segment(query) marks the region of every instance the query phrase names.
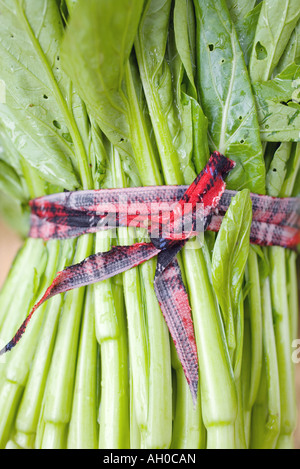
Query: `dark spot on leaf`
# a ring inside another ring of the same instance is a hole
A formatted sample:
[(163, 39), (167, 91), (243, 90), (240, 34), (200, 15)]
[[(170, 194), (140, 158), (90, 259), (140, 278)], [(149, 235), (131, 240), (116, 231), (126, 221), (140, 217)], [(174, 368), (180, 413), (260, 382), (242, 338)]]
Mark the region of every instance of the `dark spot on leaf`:
[(244, 138), (243, 140), (242, 138), (240, 141), (241, 144), (244, 144), (245, 142)]
[(48, 97), (45, 93), (43, 96), (44, 99), (48, 99)]
[(222, 64), (225, 63), (225, 59), (222, 59), (221, 62)]
[(238, 119), (241, 121), (243, 119), (242, 115), (241, 117), (240, 115)]
[(71, 137), (70, 133), (63, 133), (62, 136), (67, 142), (72, 143), (73, 143), (72, 137)]
[(124, 138), (121, 138), (119, 142), (120, 142), (120, 143), (124, 141)]
[(255, 48), (256, 52), (256, 56), (258, 60), (262, 60), (266, 59), (267, 55), (268, 55), (267, 52), (266, 48), (258, 41), (256, 44)]
[(288, 106), (288, 104), (294, 100), (291, 99), (287, 101), (280, 101), (280, 104), (287, 106)]
[(57, 55), (57, 61), (61, 60), (60, 59), (59, 55), (58, 57)]
[(214, 50), (214, 44), (209, 44), (209, 50), (212, 51)]
[(277, 169), (275, 168), (273, 168), (273, 172), (277, 172)]
[(57, 129), (61, 129), (61, 125), (60, 124), (57, 120), (53, 120), (53, 124)]

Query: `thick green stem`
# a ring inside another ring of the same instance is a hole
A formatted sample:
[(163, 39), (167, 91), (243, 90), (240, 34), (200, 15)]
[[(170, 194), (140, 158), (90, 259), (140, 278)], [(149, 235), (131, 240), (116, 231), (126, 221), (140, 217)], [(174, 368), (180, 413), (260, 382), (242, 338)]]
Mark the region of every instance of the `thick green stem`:
[(53, 449), (60, 450), (66, 448), (67, 432), (67, 426), (63, 423), (53, 423), (49, 421), (45, 423), (43, 434), (43, 438), (42, 449)]
[(220, 424), (211, 426), (206, 430), (208, 430), (207, 449), (216, 450), (214, 449), (222, 450), (235, 449), (235, 428), (233, 423), (228, 425), (224, 424)]
[[(43, 427), (42, 435), (41, 449), (56, 448), (52, 445), (56, 443), (58, 448), (64, 447), (66, 443), (65, 438), (67, 433), (62, 429), (69, 424), (71, 413), (78, 346), (78, 340), (86, 288), (80, 288), (66, 293), (51, 365), (44, 397), (44, 404), (43, 417), (39, 424)], [(87, 257), (92, 253), (93, 243), (93, 237), (89, 235), (79, 238), (73, 263), (78, 263)], [(57, 435), (53, 434), (57, 426)]]
[(207, 445), (211, 448), (235, 448), (235, 441), (234, 428), (237, 415), (237, 398), (233, 373), (231, 365), (222, 322), (210, 280), (208, 270), (202, 249), (183, 249), (183, 258), (185, 270), (191, 301), (198, 353), (200, 376), (200, 383), (203, 420), (207, 430)]
[(170, 342), (168, 329), (164, 319), (153, 288), (153, 282), (156, 265), (155, 261), (148, 261), (140, 266), (141, 277), (144, 291), (145, 303), (147, 306), (147, 322), (149, 377), (148, 392), (149, 397), (147, 426), (141, 440), (142, 448), (159, 449), (168, 449), (171, 443), (172, 431), (172, 385), (171, 362)]
[(257, 255), (254, 250), (250, 248), (247, 267), (246, 270), (246, 279), (249, 284), (249, 291), (248, 295), (251, 343), (251, 376), (248, 409), (250, 411), (255, 401), (259, 387), (262, 363), (262, 352), (263, 348), (262, 341), (262, 317), (261, 296), (260, 279)]
[(251, 423), (251, 430), (250, 447), (251, 449), (260, 448), (265, 441), (266, 433), (267, 409), (267, 394), (266, 371), (264, 366), (261, 375), (261, 379), (256, 400), (252, 408)]
[[(186, 380), (182, 366), (173, 343), (171, 343), (172, 357), (172, 367), (175, 375), (173, 387), (175, 396), (174, 403), (174, 418), (171, 448), (178, 449), (202, 449), (206, 447), (206, 430), (203, 422), (202, 415), (200, 389), (198, 385), (198, 393), (196, 405), (193, 403), (190, 390)], [(184, 284), (187, 289), (187, 284), (181, 255), (176, 256), (180, 266)], [(192, 248), (193, 244), (191, 241), (189, 247)], [(197, 241), (194, 246), (198, 248)]]
[(264, 359), (263, 374), (263, 384), (261, 394), (265, 397), (261, 398), (261, 402), (257, 402), (253, 416), (252, 434), (251, 447), (255, 449), (275, 449), (280, 430), (281, 411), (280, 406), (280, 387), (279, 380), (275, 338), (273, 324), (270, 284), (269, 278), (265, 278), (262, 289), (263, 334)]
[[(44, 274), (47, 257), (47, 250), (42, 241), (40, 240), (28, 239), (25, 244), (24, 250), (22, 254), (23, 277), (21, 282), (16, 287), (15, 294), (12, 295), (10, 304), (3, 319), (1, 328), (0, 339), (1, 345), (4, 346), (14, 335), (26, 316), (30, 311), (39, 289), (42, 276)], [(16, 348), (2, 358), (0, 364), (0, 382), (6, 378), (5, 372), (10, 362), (16, 353)]]
[(120, 336), (118, 340), (108, 340), (101, 343), (101, 358), (102, 380), (105, 384), (101, 391), (100, 418), (100, 428), (99, 449), (129, 449), (130, 445), (129, 416), (129, 395), (128, 391), (129, 387), (128, 376), (128, 347), (126, 329), (125, 310), (123, 294), (123, 288), (119, 285), (113, 284), (113, 292), (118, 323), (120, 330)]
[(172, 346), (173, 352), (173, 367), (176, 371), (176, 394), (174, 422), (173, 428), (171, 448), (176, 449), (204, 449), (206, 446), (206, 432), (202, 421), (201, 406), (197, 403), (196, 407), (193, 403), (190, 390), (186, 384), (186, 378), (181, 364), (173, 347)]
[(7, 381), (1, 386), (0, 393), (0, 413), (1, 417), (0, 422), (0, 449), (4, 449), (9, 439), (21, 397), (22, 393), (22, 388), (16, 383)]
[(97, 343), (95, 335), (94, 293), (93, 286), (87, 288), (86, 300), (84, 309), (82, 326), (78, 357), (73, 402), (72, 413), (68, 433), (68, 442), (67, 447), (70, 449), (97, 449), (98, 445), (97, 402)]
[(245, 449), (247, 448), (246, 439), (245, 429), (244, 414), (243, 402), (242, 387), (242, 382), (240, 376), (235, 382), (236, 386), (237, 396), (238, 401), (237, 416), (235, 424), (235, 438), (236, 448), (239, 449)]
[(279, 435), (281, 418), (280, 399), (280, 386), (278, 370), (278, 365), (276, 353), (276, 345), (273, 324), (271, 297), (269, 278), (267, 278), (264, 283), (262, 290), (263, 306), (263, 338), (266, 373), (268, 400), (268, 418), (266, 424), (266, 436), (264, 448), (268, 449), (276, 447), (276, 443)]
[(16, 432), (13, 436), (13, 440), (10, 441), (12, 441), (16, 444), (17, 444), (20, 449), (34, 449), (35, 447), (35, 442), (36, 434), (34, 433), (26, 433)]
[[(21, 396), (28, 377), (29, 371), (32, 361), (38, 340), (39, 333), (43, 319), (44, 313), (46, 308), (44, 304), (32, 319), (27, 329), (26, 334), (20, 342), (10, 354), (3, 376), (3, 382), (2, 386), (5, 387), (5, 383), (13, 385), (12, 395)], [(59, 250), (59, 245), (56, 240), (48, 245), (49, 261), (43, 276), (43, 280), (40, 285), (39, 294), (43, 295), (44, 285), (49, 279), (53, 277), (57, 263), (57, 258)], [(9, 404), (6, 400), (2, 403), (0, 398), (0, 407), (5, 406), (6, 408), (5, 415), (1, 414), (1, 422), (4, 433), (1, 434), (1, 446), (5, 445), (5, 439), (7, 436), (7, 430), (12, 424), (11, 417), (17, 413), (18, 407), (12, 396)], [(9, 410), (8, 407), (10, 405), (14, 406), (14, 409)], [(8, 420), (4, 419), (6, 414)]]
[(292, 437), (296, 424), (296, 400), (295, 391), (294, 368), (291, 355), (291, 340), (288, 297), (287, 290), (285, 252), (281, 247), (271, 247), (269, 252), (271, 272), (270, 276), (274, 327), (277, 353), (280, 389), (281, 411), (281, 422), (279, 440), (279, 447), (282, 441), (286, 442), (289, 438), (292, 442)]
[(242, 388), (243, 410), (244, 415), (243, 419), (244, 423), (244, 430), (246, 447), (249, 448), (250, 444), (251, 432), (251, 409), (248, 408), (251, 374), (251, 341), (250, 326), (250, 322), (248, 314), (248, 306), (246, 302), (244, 310), (245, 314), (244, 321), (244, 329), (243, 352), (243, 357), (241, 370), (241, 374), (240, 378), (242, 383)]
[[(39, 338), (40, 331), (46, 308), (46, 303), (35, 313), (24, 335), (19, 343), (11, 353), (10, 362), (6, 369), (6, 378), (11, 381), (23, 386), (25, 385), (27, 380), (29, 371)], [(41, 297), (53, 279), (57, 271), (59, 256), (59, 241), (50, 241), (47, 246), (48, 260), (46, 268), (41, 280), (37, 297)]]
[(293, 251), (286, 252), (287, 264), (287, 281), (288, 301), (289, 309), (290, 327), (291, 341), (297, 339), (298, 335), (299, 310), (298, 289), (297, 266), (297, 253)]
[[(46, 306), (44, 323), (39, 335), (39, 339), (32, 364), (31, 365), (29, 374), (16, 420), (16, 426), (17, 434), (15, 438), (25, 438), (22, 435), (36, 434), (46, 382), (51, 361), (58, 324), (59, 317), (63, 300), (63, 295), (58, 295), (47, 302)], [(59, 261), (56, 267), (57, 271), (61, 270), (70, 262), (73, 257), (75, 242), (67, 240), (60, 243), (60, 250)], [(19, 446), (23, 447), (21, 442)]]
[(147, 102), (153, 128), (160, 156), (161, 163), (166, 184), (172, 184), (175, 178), (177, 184), (183, 184), (184, 180), (179, 163), (178, 155), (174, 145), (166, 117), (163, 113), (161, 108), (159, 95), (154, 80), (149, 77), (146, 58), (144, 57), (143, 48), (138, 37), (135, 43), (135, 49), (137, 57), (140, 74)]
[[(140, 449), (141, 446), (140, 429), (137, 423), (137, 421), (135, 415), (135, 404), (131, 398), (130, 405), (130, 448), (136, 450)], [(132, 374), (130, 377), (130, 394), (132, 397), (133, 393), (133, 383)]]
[[(128, 350), (127, 330), (122, 285), (115, 284), (113, 279), (109, 279), (94, 285), (95, 292), (96, 334), (100, 346), (101, 360), (101, 397), (99, 417), (100, 432), (99, 437), (99, 449), (126, 449), (130, 448), (129, 403)], [(96, 235), (96, 252), (107, 252), (111, 247), (111, 232), (101, 232)]]
[(237, 346), (234, 357), (233, 365), (237, 397), (238, 402), (237, 417), (235, 424), (235, 433), (236, 447), (239, 449), (246, 449), (247, 445), (246, 440), (245, 424), (244, 417), (243, 386), (241, 373), (242, 369), (245, 328), (244, 307), (244, 301), (242, 291), (240, 297), (240, 301), (238, 310), (236, 316), (235, 320), (236, 338)]
[(130, 121), (135, 123), (131, 127), (131, 135), (132, 145), (135, 152), (135, 159), (141, 179), (142, 179), (143, 185), (147, 186), (156, 184), (157, 185), (162, 185), (162, 178), (159, 170), (158, 163), (149, 134), (142, 111), (141, 111), (136, 92), (133, 78), (131, 70), (130, 62), (128, 61), (126, 68), (125, 78), (128, 96), (129, 96), (129, 107)]
[(12, 440), (9, 440), (5, 448), (5, 449), (12, 450), (18, 450), (23, 449)]
[(23, 245), (16, 256), (10, 269), (9, 273), (1, 290), (0, 295), (0, 330), (1, 332), (2, 325), (8, 313), (8, 309), (10, 308), (14, 294), (19, 286), (24, 275), (24, 270), (28, 264), (31, 254), (29, 255), (25, 252), (30, 250), (32, 243), (25, 241)]
[[(130, 364), (132, 376), (132, 401), (135, 408), (135, 419), (142, 433), (147, 426), (148, 410), (148, 389), (149, 369), (148, 359), (146, 321), (144, 314), (144, 309), (142, 299), (141, 290), (139, 268), (134, 268), (123, 274), (123, 279), (124, 293), (127, 317), (128, 329), (129, 348)], [(119, 229), (119, 244), (124, 246), (134, 244), (136, 234), (134, 229)]]

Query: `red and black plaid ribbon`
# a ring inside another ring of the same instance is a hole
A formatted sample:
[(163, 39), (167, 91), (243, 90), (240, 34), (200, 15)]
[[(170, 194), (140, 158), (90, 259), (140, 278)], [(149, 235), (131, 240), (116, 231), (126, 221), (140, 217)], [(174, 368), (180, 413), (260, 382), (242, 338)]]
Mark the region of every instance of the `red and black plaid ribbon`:
[[(71, 266), (59, 273), (40, 301), (36, 304), (21, 326), (12, 340), (0, 351), (0, 355), (10, 350), (18, 343), (36, 309), (47, 300), (57, 294), (104, 280), (138, 265), (157, 256), (157, 266), (154, 281), (154, 289), (184, 370), (194, 402), (197, 398), (198, 380), (198, 366), (197, 351), (190, 306), (187, 294), (176, 257), (189, 238), (204, 230), (218, 231), (235, 191), (225, 191), (224, 177), (234, 168), (234, 162), (215, 152), (211, 156), (207, 165), (190, 186), (167, 186), (71, 192), (51, 195), (30, 201), (31, 221), (30, 237), (48, 240), (70, 238), (107, 229), (130, 226), (147, 228), (150, 235), (150, 243), (139, 243), (129, 246), (115, 246), (109, 252), (99, 253), (89, 257), (79, 264)], [(250, 240), (253, 243), (265, 246), (276, 245), (292, 248), (300, 242), (300, 200), (295, 198), (280, 199), (252, 194), (253, 217)]]
[[(149, 187), (118, 189), (109, 189), (59, 193), (30, 201), (31, 213), (31, 224), (30, 237), (46, 239), (62, 239), (75, 237), (85, 234), (121, 227), (151, 227), (151, 232), (155, 231), (159, 211), (161, 222), (165, 213), (168, 219), (175, 206), (182, 198), (188, 189), (188, 186), (156, 186)], [(300, 198), (276, 198), (264, 195), (250, 194), (253, 210), (253, 217), (250, 238), (251, 243), (263, 246), (280, 246), (291, 249), (300, 243)], [(224, 216), (230, 204), (232, 198), (236, 195), (235, 191), (224, 190), (216, 206), (207, 207), (207, 213), (201, 215), (208, 217), (207, 230), (218, 232)]]

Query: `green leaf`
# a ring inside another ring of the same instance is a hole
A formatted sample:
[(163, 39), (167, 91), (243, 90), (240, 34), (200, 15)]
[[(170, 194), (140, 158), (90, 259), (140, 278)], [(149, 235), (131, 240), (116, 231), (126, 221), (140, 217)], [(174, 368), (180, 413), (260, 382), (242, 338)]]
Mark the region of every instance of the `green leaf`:
[(241, 47), (242, 48), (246, 65), (248, 66), (249, 64), (251, 54), (258, 21), (262, 5), (262, 3), (260, 3), (244, 17), (242, 21), (238, 21), (235, 25)]
[[(251, 244), (251, 249), (258, 255), (259, 274), (261, 281), (261, 286), (270, 274), (270, 264), (268, 256), (268, 251), (264, 248), (261, 247), (257, 245)], [(251, 289), (251, 284), (250, 287)]]
[(237, 190), (247, 187), (254, 192), (265, 193), (265, 168), (262, 156), (262, 149), (254, 99), (243, 55), (236, 32), (224, 0), (218, 0), (214, 2), (203, 2), (195, 0), (197, 21), (198, 87), (202, 108), (209, 121), (209, 136), (211, 149), (220, 151), (237, 162), (236, 168), (231, 173), (227, 179), (228, 187)]
[(55, 0), (42, 0), (38, 2), (31, 0), (1, 0), (0, 49), (0, 59), (1, 79), (5, 82), (6, 92), (6, 102), (0, 105), (0, 120), (6, 128), (12, 142), (25, 159), (48, 181), (70, 190), (80, 186), (73, 169), (76, 168), (86, 186), (90, 184), (85, 153), (81, 137), (74, 118), (72, 106), (74, 96), (70, 80), (62, 71), (60, 65), (60, 44), (64, 30), (58, 7)]
[(262, 83), (254, 83), (253, 87), (255, 94), (261, 137), (263, 141), (276, 142), (283, 142), (300, 141), (300, 65), (294, 63), (287, 68), (273, 79)]
[[(135, 160), (143, 185), (158, 185), (162, 184), (162, 180), (161, 171), (158, 153), (147, 109), (141, 81), (138, 72), (138, 68), (136, 62), (133, 58), (127, 63), (125, 76), (126, 90), (128, 98), (129, 118), (131, 141), (135, 156)], [(123, 163), (124, 170), (126, 168)]]
[(262, 83), (254, 83), (255, 93), (257, 89), (258, 90), (263, 89), (263, 95), (268, 99), (272, 99), (277, 102), (286, 101), (293, 99), (297, 103), (299, 99), (298, 93), (300, 85), (300, 65), (296, 63), (292, 63), (285, 69), (273, 79)]
[(3, 125), (0, 124), (0, 136), (1, 148), (2, 152), (1, 154), (1, 158), (6, 161), (9, 165), (13, 167), (17, 174), (21, 177), (23, 171), (20, 154), (17, 151), (10, 139), (6, 129)]
[[(144, 90), (163, 171), (165, 182), (169, 184), (181, 184), (185, 182), (183, 174), (190, 161), (189, 156), (189, 150), (185, 148), (184, 142), (185, 136), (181, 125), (179, 113), (175, 102), (178, 98), (179, 86), (182, 76), (182, 64), (177, 52), (174, 58), (172, 55), (170, 65), (166, 58), (172, 0), (147, 0), (140, 23), (135, 43), (135, 49), (141, 78)], [(171, 66), (173, 71), (173, 83), (172, 79)], [(171, 43), (172, 51), (174, 49)]]
[(300, 4), (298, 0), (273, 0), (262, 2), (262, 7), (257, 26), (253, 46), (249, 67), (250, 71), (250, 75), (253, 82), (265, 81), (269, 79), (274, 69), (278, 63), (289, 41), (291, 35), (300, 17)]
[(72, 12), (72, 11), (74, 8), (79, 2), (79, 0), (65, 0), (65, 2), (67, 6), (67, 7), (70, 15)]
[(299, 20), (292, 34), (284, 52), (277, 66), (274, 71), (274, 75), (276, 76), (290, 65), (295, 62), (300, 58), (300, 22)]
[(292, 197), (300, 197), (300, 172), (298, 167), (298, 172), (295, 178), (293, 187), (292, 194), (291, 192)]
[(11, 228), (23, 238), (25, 239), (28, 235), (30, 225), (29, 220), (29, 210), (23, 206), (21, 202), (15, 198), (10, 196), (7, 192), (2, 192), (0, 189), (0, 216), (4, 222), (8, 224)]
[(195, 177), (195, 165), (199, 172), (207, 161), (209, 154), (207, 139), (207, 121), (197, 99), (197, 92), (194, 81), (195, 69), (195, 21), (192, 0), (176, 1), (172, 10), (172, 1), (148, 0), (146, 4), (135, 43), (135, 48), (140, 73), (159, 154), (166, 184), (177, 184), (190, 183)]
[(13, 168), (4, 161), (0, 159), (0, 190), (6, 193), (13, 198), (20, 201), (26, 201), (27, 199), (25, 191), (21, 181), (18, 175)]
[(21, 154), (18, 151), (11, 140), (8, 130), (0, 124), (0, 137), (1, 145), (3, 149), (3, 153), (0, 157), (13, 168), (19, 179), (20, 189), (22, 196), (18, 198), (23, 202), (28, 201), (28, 199), (42, 196), (49, 193), (62, 191), (64, 188), (60, 186), (50, 184), (40, 177), (40, 173), (27, 161), (25, 161)]
[(192, 104), (192, 115), (193, 137), (193, 162), (195, 166), (198, 175), (206, 165), (210, 155), (208, 139), (208, 120), (203, 111), (199, 103), (191, 98)]
[(130, 131), (128, 115), (128, 103), (122, 87), (126, 64), (129, 58), (138, 26), (143, 5), (143, 0), (117, 0), (113, 2), (108, 2), (104, 0), (79, 1), (72, 13), (62, 47), (62, 60), (64, 68), (72, 79), (89, 112), (97, 122), (103, 132), (118, 150), (123, 159), (127, 159), (127, 168), (135, 185), (140, 183), (138, 172), (133, 157), (133, 152), (130, 140)]
[[(180, 109), (182, 125), (189, 145), (189, 158), (194, 164), (198, 174), (203, 169), (209, 158), (208, 132), (208, 121), (198, 101), (197, 89), (195, 84), (196, 64), (196, 27), (193, 4), (192, 0), (176, 0), (174, 10), (174, 34), (175, 42), (174, 53), (169, 54), (174, 57), (178, 54), (181, 62), (177, 59), (179, 65), (177, 71), (178, 78), (177, 82), (177, 107)], [(192, 177), (192, 169), (186, 171), (185, 179), (189, 182)], [(187, 79), (183, 76), (185, 72)]]
[(291, 197), (292, 195), (296, 195), (299, 191), (297, 184), (298, 180), (297, 177), (300, 171), (300, 144), (295, 144), (297, 145), (293, 145), (291, 155), (288, 161), (287, 168), (286, 176), (280, 192), (280, 197)]
[[(164, 111), (168, 116), (168, 125), (175, 149), (176, 148), (185, 183), (190, 183), (196, 176), (192, 160), (193, 154), (193, 139), (194, 135), (193, 122), (193, 118), (198, 111), (196, 107), (199, 106), (197, 99), (197, 94), (193, 78), (189, 76), (192, 69), (191, 56), (189, 52), (183, 59), (177, 48), (179, 43), (181, 49), (189, 50), (189, 45), (187, 41), (183, 46), (183, 38), (176, 40), (176, 31), (170, 25), (169, 38), (167, 48), (166, 60), (169, 65), (171, 82), (167, 82), (161, 87), (160, 94), (162, 95), (164, 89), (169, 98), (167, 102), (160, 100), (164, 107)], [(163, 88), (167, 83), (170, 88)], [(187, 66), (190, 71), (185, 68)]]
[(276, 151), (273, 158), (269, 169), (266, 176), (266, 182), (267, 194), (274, 197), (278, 197), (281, 191), (283, 183), (285, 179), (287, 171), (287, 163), (290, 157), (292, 148), (292, 143), (283, 142)]
[(193, 90), (193, 97), (197, 99), (197, 93), (194, 79), (196, 70), (196, 27), (193, 13), (193, 7), (192, 0), (176, 0), (174, 8), (174, 33), (177, 50)]
[(256, 2), (256, 0), (226, 0), (227, 5), (232, 19), (235, 24), (242, 22), (247, 14), (252, 10), (254, 9)]
[(89, 159), (92, 165), (93, 179), (95, 183), (96, 188), (100, 188), (104, 179), (106, 174), (107, 163), (107, 155), (106, 150), (104, 146), (102, 133), (95, 119), (91, 117), (90, 135), (89, 137), (90, 141), (89, 152)]
[(61, 16), (63, 20), (64, 24), (67, 24), (68, 16), (68, 9), (66, 0), (56, 0), (56, 2), (58, 6)]
[(246, 263), (248, 258), (250, 242), (250, 232), (252, 220), (252, 205), (249, 190), (244, 189), (233, 198), (224, 218), (215, 243), (212, 258), (212, 281), (222, 313), (230, 349), (235, 347), (235, 335), (234, 328), (235, 318), (238, 311)]

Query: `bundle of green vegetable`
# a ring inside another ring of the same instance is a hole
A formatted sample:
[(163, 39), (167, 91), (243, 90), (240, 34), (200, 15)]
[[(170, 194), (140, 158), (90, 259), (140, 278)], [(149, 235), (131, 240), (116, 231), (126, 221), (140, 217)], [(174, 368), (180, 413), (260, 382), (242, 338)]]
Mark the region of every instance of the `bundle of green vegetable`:
[[(201, 246), (198, 239), (188, 243), (178, 257), (191, 305), (198, 352), (200, 379), (197, 405), (193, 405), (191, 394), (153, 289), (155, 260), (92, 286), (77, 289), (49, 300), (36, 314), (18, 346), (0, 361), (0, 448), (176, 448), (292, 448), (296, 417), (294, 367), (291, 357), (291, 341), (296, 338), (298, 314), (296, 252), (277, 247), (261, 248), (248, 243), (252, 214), (249, 191), (283, 197), (299, 195), (300, 135), (300, 7), (299, 0), (60, 0), (0, 0), (0, 76), (4, 103), (0, 105), (0, 138), (3, 151), (0, 155), (0, 209), (23, 235), (28, 231), (28, 199), (63, 191), (147, 185), (189, 184), (205, 165), (211, 151), (218, 150), (238, 163), (227, 179), (227, 188), (240, 191), (231, 203), (218, 234), (206, 232)], [(64, 241), (25, 240), (0, 294), (0, 345), (8, 341), (59, 270), (96, 252), (108, 251), (113, 244), (127, 245), (146, 238), (144, 231), (124, 228), (115, 233), (108, 231)]]

